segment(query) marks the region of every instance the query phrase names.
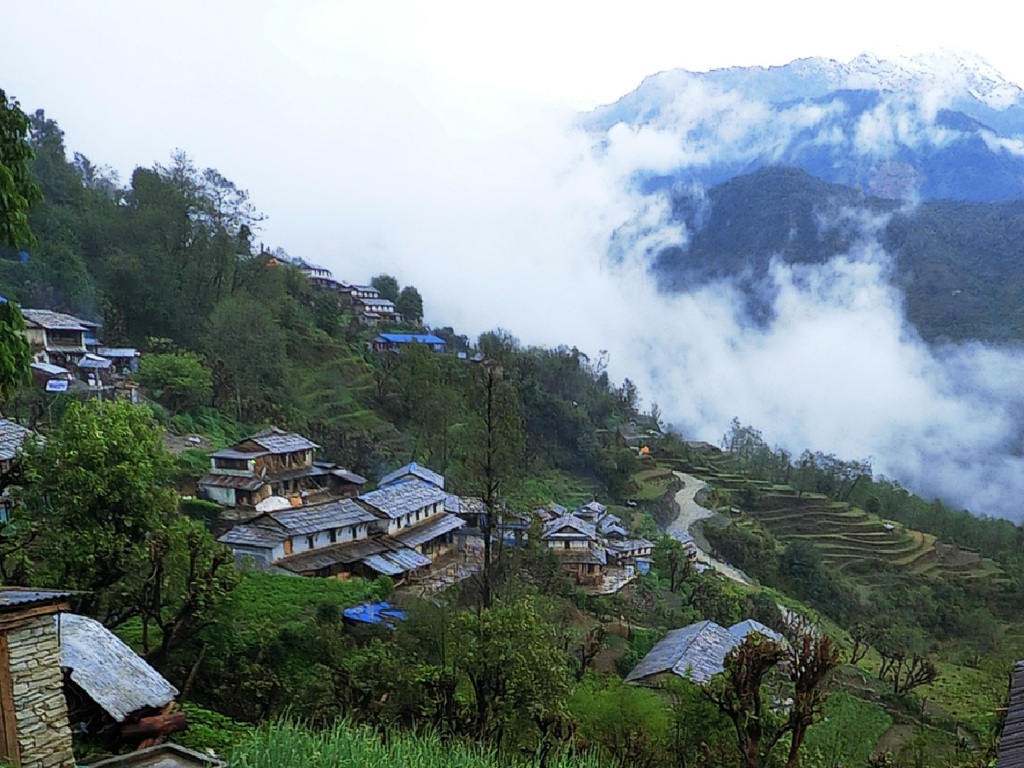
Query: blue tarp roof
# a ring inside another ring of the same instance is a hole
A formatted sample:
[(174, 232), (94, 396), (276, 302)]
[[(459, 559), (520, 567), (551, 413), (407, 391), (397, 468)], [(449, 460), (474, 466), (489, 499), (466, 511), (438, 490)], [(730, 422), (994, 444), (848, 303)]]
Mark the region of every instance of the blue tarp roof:
[(344, 609), (343, 614), (346, 619), (373, 624), (384, 624), (392, 627), (396, 622), (404, 620), (406, 616), (404, 611), (393, 606), (387, 602), (366, 603), (350, 608)]
[(409, 334), (387, 333), (381, 333), (378, 337), (393, 343), (406, 343), (415, 342), (429, 344), (446, 344), (445, 340), (433, 334)]

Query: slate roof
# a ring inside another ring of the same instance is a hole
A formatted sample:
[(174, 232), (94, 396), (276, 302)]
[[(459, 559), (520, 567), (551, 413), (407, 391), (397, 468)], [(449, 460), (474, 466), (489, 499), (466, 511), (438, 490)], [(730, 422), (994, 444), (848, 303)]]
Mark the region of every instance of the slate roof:
[[(593, 540), (597, 539), (596, 529), (593, 525), (572, 514), (566, 514), (545, 523), (541, 539), (546, 540), (568, 538), (577, 539), (583, 537)], [(560, 533), (558, 532), (568, 527), (578, 535)]]
[(343, 499), (322, 504), (290, 508), (292, 509), (265, 513), (292, 534), (308, 534), (332, 529), (343, 528), (374, 521), (378, 518), (350, 499)]
[(21, 311), (27, 324), (50, 330), (69, 330), (86, 331), (88, 326), (80, 319), (67, 314), (44, 309), (23, 309)]
[(73, 592), (65, 591), (32, 589), (12, 587), (0, 587), (0, 612), (13, 611), (53, 602), (63, 602), (73, 595)]
[(579, 549), (555, 550), (560, 562), (567, 564), (594, 564), (607, 565), (607, 553), (604, 548), (598, 547), (594, 549)]
[(726, 655), (741, 642), (727, 630), (712, 621), (703, 621), (667, 633), (627, 676), (625, 682), (634, 682), (660, 674), (670, 672), (690, 679), (697, 683), (705, 682), (715, 675), (724, 671), (723, 663)]
[(281, 454), (314, 449), (318, 449), (320, 446), (301, 435), (291, 432), (287, 432), (276, 427), (271, 427), (248, 437), (247, 439), (258, 444), (272, 454)]
[(84, 768), (221, 768), (224, 764), (221, 760), (172, 743), (167, 743), (141, 749), (125, 754), (101, 759), (97, 762), (90, 761)]
[(33, 433), (28, 429), (10, 420), (0, 418), (0, 461), (9, 461), (13, 459), (27, 437)]
[(388, 299), (380, 298), (360, 298), (356, 299), (364, 305), (376, 309), (387, 309), (394, 310), (394, 302)]
[(593, 499), (592, 501), (580, 507), (579, 512), (580, 516), (598, 516), (602, 515), (607, 511), (607, 507)]
[(375, 516), (349, 498), (322, 504), (265, 512), (247, 523), (235, 526), (217, 539), (222, 543), (270, 548), (295, 535), (304, 535), (376, 521)]
[(741, 641), (751, 634), (757, 633), (768, 639), (778, 643), (782, 643), (786, 641), (782, 635), (763, 624), (753, 619), (749, 619), (735, 624), (728, 628), (728, 632), (739, 639)]
[(330, 474), (349, 483), (359, 485), (363, 485), (367, 482), (367, 478), (344, 468), (337, 467), (329, 470)]
[(349, 564), (398, 547), (398, 543), (386, 536), (376, 536), (371, 538), (336, 544), (288, 556), (275, 561), (274, 565), (294, 573), (301, 573), (313, 571), (339, 564)]
[(393, 534), (394, 539), (409, 547), (415, 547), (425, 543), (464, 526), (466, 521), (455, 515), (448, 513), (434, 516), (411, 527), (402, 529)]
[(445, 476), (415, 462), (411, 462), (385, 475), (380, 479), (379, 486), (383, 487), (398, 481), (410, 475), (424, 481), (432, 484), (442, 489), (445, 487)]
[(70, 679), (116, 721), (123, 722), (129, 715), (143, 709), (163, 707), (177, 697), (179, 691), (115, 635), (94, 619), (66, 612), (55, 617), (58, 629), (62, 669), (70, 669)]
[(416, 478), (402, 480), (359, 496), (359, 500), (393, 520), (438, 502), (443, 503), (447, 495), (440, 487)]
[(1024, 765), (1024, 660), (1017, 662), (1014, 668), (1010, 690), (1010, 698), (999, 744), (997, 761), (994, 768), (1019, 768)]
[(653, 549), (654, 543), (648, 540), (640, 538), (641, 539), (629, 539), (618, 541), (609, 541), (607, 545), (608, 547), (619, 551), (628, 552), (636, 551), (642, 549)]

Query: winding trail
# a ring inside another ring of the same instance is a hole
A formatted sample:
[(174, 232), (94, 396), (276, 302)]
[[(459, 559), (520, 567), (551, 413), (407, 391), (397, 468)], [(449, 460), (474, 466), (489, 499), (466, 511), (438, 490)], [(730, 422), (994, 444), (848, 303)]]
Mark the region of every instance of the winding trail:
[[(683, 482), (683, 486), (674, 499), (679, 511), (676, 517), (666, 528), (666, 534), (678, 540), (691, 539), (690, 527), (698, 521), (712, 517), (715, 513), (697, 503), (694, 496), (707, 487), (706, 483), (685, 473), (674, 471), (674, 475)], [(694, 543), (697, 553), (698, 562), (704, 563), (728, 578), (743, 584), (752, 585), (753, 581), (741, 571), (728, 564), (714, 558)]]

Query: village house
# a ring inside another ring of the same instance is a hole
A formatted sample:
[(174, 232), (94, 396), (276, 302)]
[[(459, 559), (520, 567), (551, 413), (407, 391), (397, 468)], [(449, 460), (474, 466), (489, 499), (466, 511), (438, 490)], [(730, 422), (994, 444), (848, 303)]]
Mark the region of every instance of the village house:
[(328, 268), (301, 260), (297, 260), (296, 265), (299, 269), (306, 277), (310, 284), (317, 287), (330, 290), (337, 290), (341, 288), (341, 283), (335, 279), (332, 273)]
[(252, 558), (255, 563), (264, 566), (274, 565), (288, 556), (340, 544), (367, 539), (379, 522), (378, 518), (349, 498), (336, 501), (263, 513), (241, 525), (236, 525), (217, 540), (231, 547), (237, 558)]
[(351, 495), (366, 482), (364, 478), (332, 464), (314, 461), (315, 453), (319, 446), (301, 435), (272, 427), (255, 434), (229, 448), (211, 453), (211, 469), (197, 483), (198, 495), (228, 507), (254, 507), (269, 496), (280, 496), (293, 499), (298, 503), (336, 495)]
[(77, 365), (78, 360), (88, 352), (85, 341), (87, 326), (82, 320), (67, 314), (41, 309), (22, 309), (26, 328), (25, 334), (30, 346), (34, 361), (67, 368)]
[(641, 538), (637, 539), (607, 540), (606, 546), (609, 557), (618, 565), (630, 565), (638, 567), (641, 573), (649, 572), (654, 545), (652, 541)]
[(672, 674), (689, 679), (698, 684), (706, 683), (715, 675), (724, 672), (724, 660), (730, 651), (741, 644), (749, 634), (759, 634), (771, 641), (784, 643), (782, 636), (759, 622), (751, 620), (738, 623), (727, 629), (710, 620), (705, 620), (682, 628), (669, 631), (625, 678), (625, 682), (648, 686), (657, 686), (662, 675)]
[(443, 490), (446, 482), (443, 475), (415, 462), (411, 462), (395, 470), (382, 476), (378, 484), (380, 488), (407, 479), (419, 479), (429, 483)]
[(454, 545), (453, 531), (465, 525), (465, 521), (458, 516), (445, 511), (447, 496), (443, 489), (418, 477), (411, 477), (389, 482), (377, 490), (361, 495), (358, 499), (360, 503), (385, 521), (386, 532), (402, 544), (434, 559), (452, 550)]
[(573, 514), (565, 514), (544, 524), (541, 541), (558, 556), (564, 570), (571, 574), (579, 585), (594, 585), (600, 583), (607, 561), (607, 553), (598, 536), (595, 527), (590, 523)]
[(432, 334), (381, 333), (373, 339), (372, 346), (374, 350), (379, 352), (390, 351), (400, 351), (403, 347), (413, 344), (423, 344), (433, 351), (442, 353), (446, 351), (446, 343), (444, 339)]
[(377, 298), (360, 298), (355, 300), (354, 304), (358, 312), (360, 321), (367, 326), (375, 326), (381, 323), (402, 323), (402, 317), (397, 311), (393, 302), (389, 299)]
[(31, 430), (7, 419), (0, 418), (0, 472), (5, 474), (11, 470), (18, 453), (25, 441), (33, 434)]

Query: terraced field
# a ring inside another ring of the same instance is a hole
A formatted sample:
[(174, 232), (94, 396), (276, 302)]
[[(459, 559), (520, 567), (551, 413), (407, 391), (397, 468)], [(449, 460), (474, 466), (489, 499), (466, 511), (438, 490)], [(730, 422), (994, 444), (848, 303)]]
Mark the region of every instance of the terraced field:
[(886, 572), (896, 569), (927, 577), (955, 574), (959, 578), (997, 578), (1001, 573), (997, 564), (954, 546), (937, 543), (934, 536), (890, 524), (859, 509), (818, 496), (797, 496), (792, 489), (774, 489), (760, 494), (754, 509), (747, 512), (741, 524), (765, 527), (780, 541), (805, 540), (814, 543), (822, 554), (823, 560), (843, 571), (856, 570), (859, 581), (868, 585), (884, 583)]

